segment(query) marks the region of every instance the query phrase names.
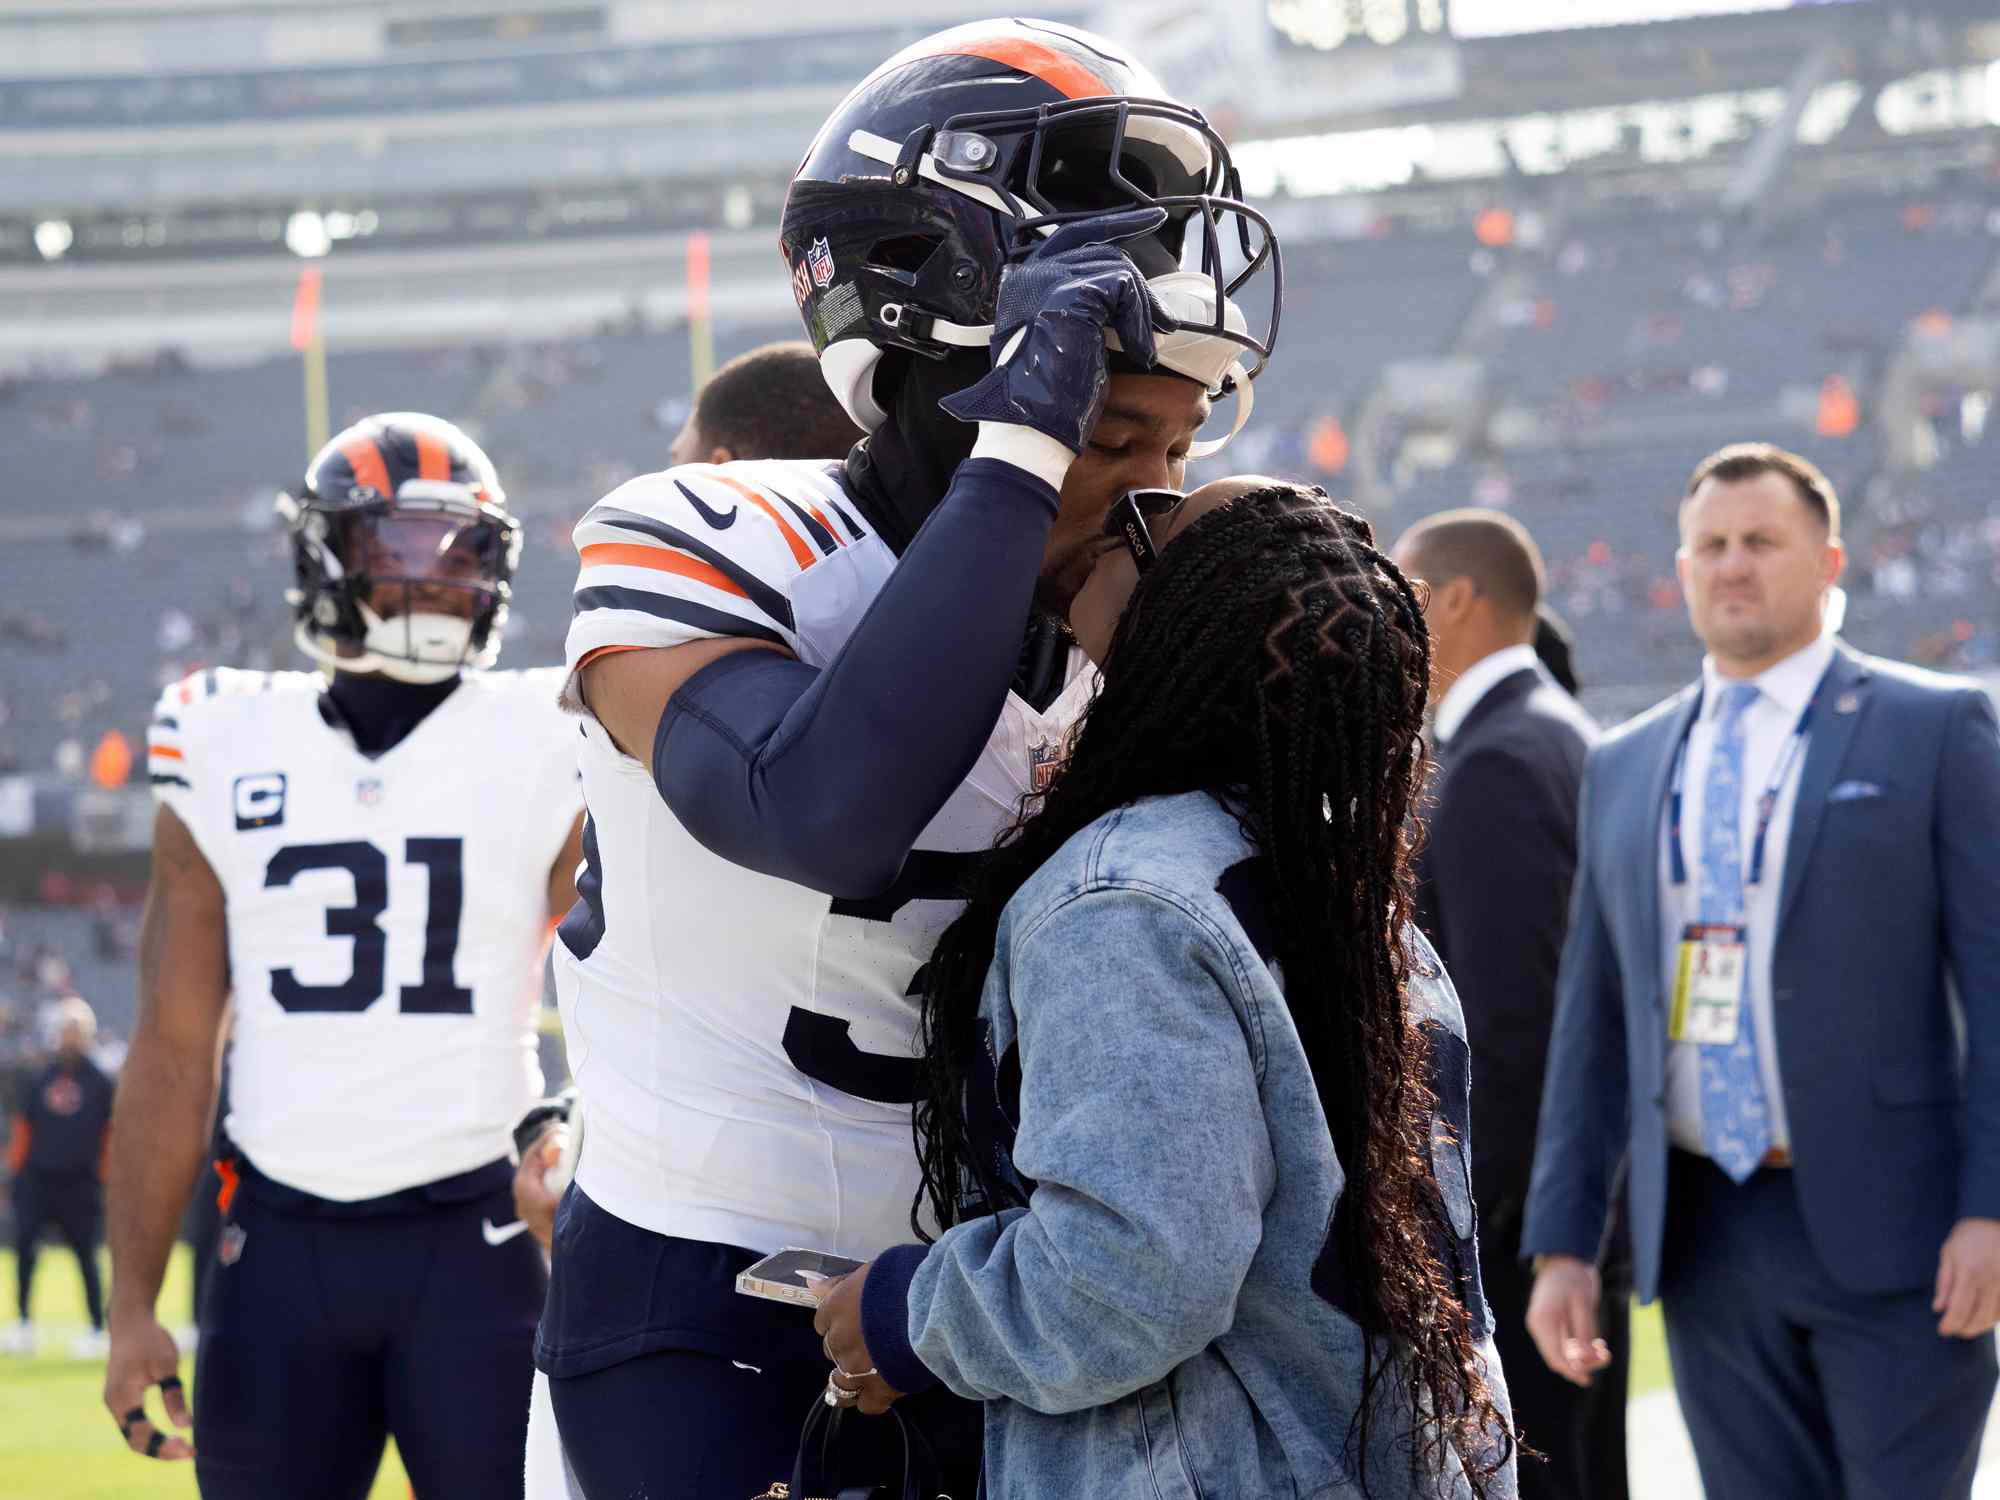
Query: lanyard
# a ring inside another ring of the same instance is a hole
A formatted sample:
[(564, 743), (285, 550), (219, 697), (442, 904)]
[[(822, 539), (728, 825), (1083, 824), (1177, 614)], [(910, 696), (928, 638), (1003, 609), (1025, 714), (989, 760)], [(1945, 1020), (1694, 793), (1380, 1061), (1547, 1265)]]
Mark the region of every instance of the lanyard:
[[(1823, 675), (1796, 724), (1772, 777), (1759, 798), (1751, 864), (1746, 884), (1753, 887), (1761, 884), (1768, 832), (1782, 786), (1806, 742), (1817, 701), (1827, 679)], [(1688, 728), (1678, 743), (1672, 777), (1669, 806), (1670, 882), (1675, 886), (1686, 885), (1688, 878), (1681, 836), (1684, 781), (1688, 744), (1702, 709), (1699, 697)]]

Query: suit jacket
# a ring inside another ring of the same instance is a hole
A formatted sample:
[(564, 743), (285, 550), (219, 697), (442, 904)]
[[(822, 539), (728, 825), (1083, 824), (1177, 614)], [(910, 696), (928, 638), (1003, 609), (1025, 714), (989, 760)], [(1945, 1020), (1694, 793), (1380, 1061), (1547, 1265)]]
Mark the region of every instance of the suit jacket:
[(1470, 710), (1444, 752), (1426, 817), (1427, 838), (1418, 860), (1418, 920), (1446, 963), (1461, 998), (1472, 1061), (1473, 1185), (1488, 1239), (1501, 1236), (1510, 1255), (1528, 1185), (1576, 853), (1577, 809), (1584, 764), (1597, 729), (1578, 704), (1540, 669), (1529, 667), (1500, 680)]
[[(1796, 1191), (1812, 1246), (1836, 1281), (1855, 1293), (1885, 1293), (1929, 1285), (1948, 1229), (1961, 1216), (2000, 1217), (2000, 732), (1991, 703), (1976, 685), (1860, 654), (1838, 647), (1807, 744), (1780, 890), (1771, 979), (1774, 1029), (1792, 1138)], [(1664, 1075), (1667, 994), (1662, 959), (1660, 852), (1671, 762), (1697, 708), (1694, 685), (1603, 739), (1587, 763), (1580, 826), (1580, 854), (1522, 1252), (1593, 1255), (1604, 1222), (1613, 1173), (1627, 1151), (1636, 1291), (1650, 1301), (1658, 1289), (1668, 1175)]]

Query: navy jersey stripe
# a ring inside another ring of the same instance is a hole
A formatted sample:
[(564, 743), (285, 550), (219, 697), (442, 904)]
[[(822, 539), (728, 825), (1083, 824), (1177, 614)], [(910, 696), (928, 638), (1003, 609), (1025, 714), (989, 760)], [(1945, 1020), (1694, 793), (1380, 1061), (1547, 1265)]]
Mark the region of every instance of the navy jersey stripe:
[(151, 785), (171, 785), (191, 789), (191, 783), (183, 777), (171, 774), (151, 773), (150, 778)]
[(836, 502), (828, 501), (827, 508), (842, 521), (852, 534), (854, 540), (860, 540), (862, 535), (862, 528), (850, 514)]
[(581, 842), (583, 868), (576, 881), (577, 901), (559, 923), (558, 935), (568, 951), (578, 960), (588, 959), (604, 935), (605, 921), (602, 900), (602, 873), (593, 820), (586, 814)]
[(611, 586), (578, 589), (574, 597), (574, 613), (579, 615), (595, 609), (632, 610), (726, 637), (759, 639), (791, 651), (790, 643), (777, 633), (740, 616), (672, 596), (639, 589)]
[(614, 508), (597, 507), (585, 519), (649, 537), (686, 552), (713, 566), (746, 594), (751, 602), (787, 630), (794, 627), (794, 618), (788, 601), (782, 593), (764, 582), (719, 551), (678, 529), (642, 515)]
[(151, 722), (154, 727), (178, 730), (179, 726), (176, 718), (169, 716), (161, 715), (154, 718)]
[(842, 545), (833, 534), (810, 515), (805, 509), (776, 490), (774, 486), (766, 485), (767, 489), (792, 512), (824, 555), (830, 555)]

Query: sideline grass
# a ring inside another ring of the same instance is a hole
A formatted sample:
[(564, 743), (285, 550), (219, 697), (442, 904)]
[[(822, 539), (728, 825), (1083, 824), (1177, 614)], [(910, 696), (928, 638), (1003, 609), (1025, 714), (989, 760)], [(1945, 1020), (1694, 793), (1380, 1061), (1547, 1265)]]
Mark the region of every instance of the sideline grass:
[[(45, 1244), (37, 1266), (32, 1308), (41, 1343), (33, 1358), (0, 1357), (0, 1495), (15, 1500), (149, 1500), (155, 1496), (191, 1500), (197, 1495), (192, 1464), (148, 1462), (124, 1449), (101, 1400), (103, 1363), (69, 1358), (69, 1342), (88, 1327), (76, 1262), (67, 1249)], [(189, 1321), (190, 1252), (183, 1246), (176, 1251), (160, 1301), (164, 1321), (173, 1329)], [(409, 1500), (409, 1485), (392, 1443), (369, 1500)], [(15, 1317), (16, 1284), (12, 1252), (0, 1252), (0, 1321), (11, 1327)], [(192, 1360), (183, 1360), (183, 1375), (192, 1390)], [(157, 1392), (148, 1404), (158, 1414)]]

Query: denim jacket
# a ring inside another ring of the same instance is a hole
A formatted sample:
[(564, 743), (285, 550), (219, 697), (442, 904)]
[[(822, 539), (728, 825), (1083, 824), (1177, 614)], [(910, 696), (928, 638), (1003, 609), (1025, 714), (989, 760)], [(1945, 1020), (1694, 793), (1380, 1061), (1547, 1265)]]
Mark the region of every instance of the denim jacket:
[[(991, 1051), (974, 1084), (1013, 1136), (994, 1157), (1020, 1190), (1019, 1204), (957, 1225), (930, 1247), (900, 1246), (878, 1259), (863, 1292), (864, 1333), (883, 1377), (903, 1391), (941, 1381), (986, 1405), (985, 1488), (992, 1497), (1170, 1500), (1361, 1496), (1350, 1427), (1362, 1390), (1363, 1336), (1328, 1233), (1345, 1179), (1270, 957), (1260, 863), (1232, 813), (1205, 793), (1148, 799), (1105, 815), (1075, 836), (1017, 892), (1003, 913), (981, 1007)], [(1468, 1078), (1459, 1003), (1433, 952), (1412, 929), (1412, 1006), (1431, 1032), (1432, 1084), (1440, 1099), (1431, 1154), (1452, 1230), (1437, 1246), (1471, 1312), (1500, 1409), (1506, 1398), (1479, 1284), (1465, 1136)], [(1462, 1473), (1412, 1483), (1408, 1416), (1379, 1395), (1366, 1468), (1375, 1500), (1470, 1494)], [(1488, 1485), (1495, 1500), (1515, 1495), (1512, 1463)]]

